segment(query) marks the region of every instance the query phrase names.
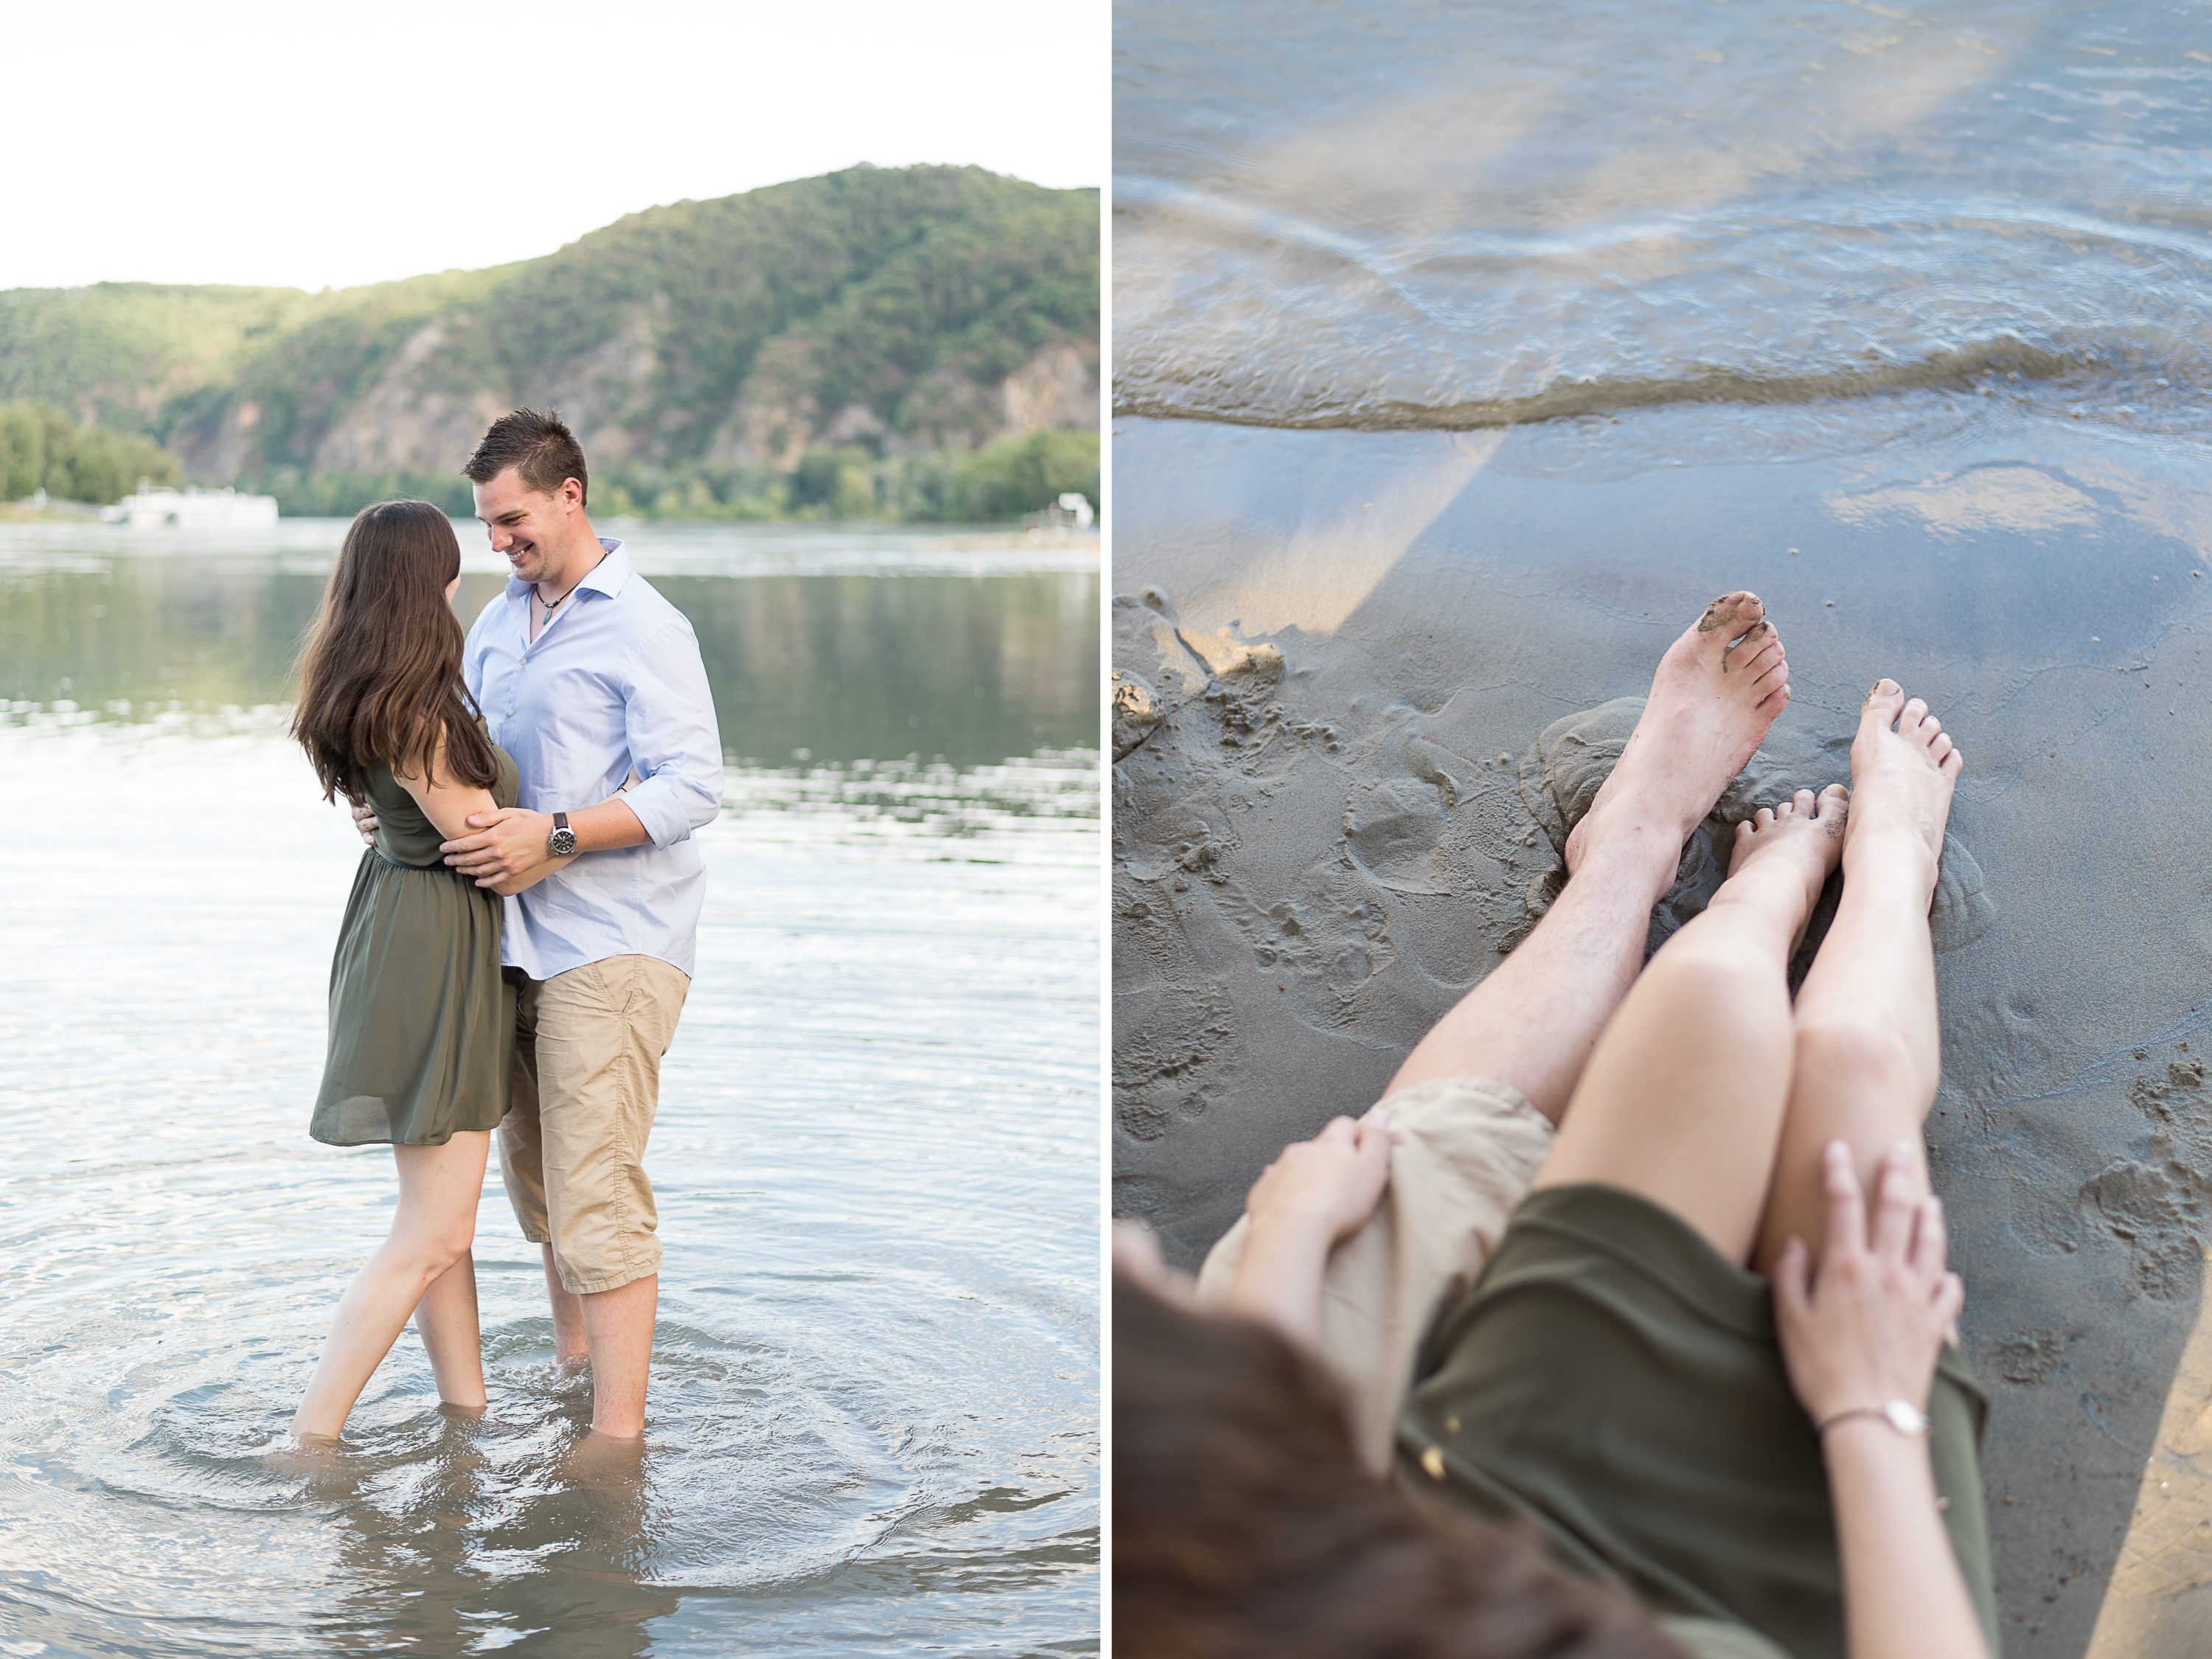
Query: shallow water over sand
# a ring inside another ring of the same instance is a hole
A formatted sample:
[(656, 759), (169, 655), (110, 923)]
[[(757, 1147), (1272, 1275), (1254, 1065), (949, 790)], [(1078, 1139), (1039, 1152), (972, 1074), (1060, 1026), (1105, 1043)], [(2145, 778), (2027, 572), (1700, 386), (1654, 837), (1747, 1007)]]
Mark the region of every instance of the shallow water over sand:
[(1909, 6), (1743, 0), (1456, 5), (1447, 0), (1377, 0), (1287, 15), (1250, 0), (1180, 8), (1139, 0), (1116, 8), (1115, 397), (1119, 411), (1299, 426), (1468, 428), (1682, 401), (1798, 401), (1936, 386), (2063, 407), (2087, 400), (2131, 428), (2199, 432), (2212, 364), (2196, 320), (2211, 250), (2203, 137), (2212, 93), (2212, 21), (2191, 8), (1958, 0)]
[[(672, 1052), (649, 1157), (667, 1253), (643, 1459), (581, 1458), (589, 1382), (554, 1373), (539, 1272), (489, 1174), (476, 1249), (493, 1409), (477, 1424), (442, 1418), (419, 1342), (405, 1334), (351, 1419), (343, 1452), (307, 1462), (276, 1451), (337, 1292), (389, 1221), (389, 1154), (314, 1145), (303, 1131), (319, 1067), (328, 951), (359, 850), (267, 711), (183, 699), (153, 718), (19, 707), (0, 732), (6, 903), (0, 907), (0, 1127), (11, 1149), (0, 1174), (0, 1633), (11, 1654), (377, 1653), (1090, 1652), (1097, 1650), (1097, 781), (1093, 751), (1029, 744), (988, 763), (837, 753), (848, 720), (797, 721), (781, 767), (733, 769), (724, 816), (701, 834), (711, 878), (696, 981)], [(1002, 592), (980, 601), (1070, 711), (1097, 694), (1078, 634), (1096, 579), (1050, 572), (957, 580), (1048, 585), (1042, 615)], [(110, 617), (152, 614), (184, 569), (85, 552)], [(879, 611), (925, 619), (946, 605), (920, 592), (860, 596)], [(229, 672), (250, 706), (255, 664), (216, 647), (203, 670)], [(907, 576), (698, 578), (701, 581), (953, 580), (940, 570)], [(1072, 582), (1073, 617), (1054, 654), (1051, 585)], [(759, 591), (720, 597), (726, 615), (765, 603)]]
[[(1115, 768), (1116, 1206), (1151, 1216), (1187, 1260), (1230, 1223), (1245, 1186), (1281, 1144), (1372, 1099), (1411, 1044), (1528, 927), (1559, 866), (1540, 739), (1554, 723), (1642, 690), (1665, 643), (1719, 591), (1748, 586), (1765, 598), (1790, 656), (1793, 701), (1753, 775), (1840, 779), (1856, 707), (1877, 673), (1927, 696), (1967, 757), (1950, 828), (1973, 865), (1939, 965), (1947, 1048), (1929, 1142), (1969, 1292), (1965, 1336), (1994, 1402), (1987, 1465), (2008, 1654), (2142, 1659), (2201, 1653), (2212, 1623), (2212, 1322), (2208, 1322), (2212, 918), (2195, 848), (2212, 750), (2212, 475), (2200, 319), (2211, 307), (2212, 20), (2169, 7), (1725, 3), (1462, 8), (1387, 0), (1258, 26), (1246, 4), (1173, 9), (1138, 1), (1117, 23), (1116, 667), (1146, 678), (1163, 716)], [(1280, 653), (1279, 676), (1240, 665), (1260, 642)]]

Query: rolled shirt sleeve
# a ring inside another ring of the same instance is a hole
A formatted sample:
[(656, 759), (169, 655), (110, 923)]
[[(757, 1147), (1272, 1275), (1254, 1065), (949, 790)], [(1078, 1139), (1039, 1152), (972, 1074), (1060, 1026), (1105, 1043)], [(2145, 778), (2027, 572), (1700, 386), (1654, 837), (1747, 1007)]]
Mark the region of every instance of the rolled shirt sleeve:
[(718, 816), (723, 789), (722, 750), (710, 691), (695, 634), (688, 622), (678, 619), (633, 648), (625, 663), (621, 682), (629, 753), (640, 781), (622, 797), (656, 847), (665, 848), (684, 840)]

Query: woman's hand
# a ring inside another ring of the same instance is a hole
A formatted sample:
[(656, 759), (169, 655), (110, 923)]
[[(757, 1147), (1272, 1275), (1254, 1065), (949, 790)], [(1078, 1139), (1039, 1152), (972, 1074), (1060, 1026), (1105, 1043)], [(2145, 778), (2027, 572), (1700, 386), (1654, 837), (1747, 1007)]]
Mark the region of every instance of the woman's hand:
[(374, 810), (366, 800), (349, 801), (349, 809), (357, 830), (366, 844), (374, 847), (379, 820)]
[(1319, 1345), (1322, 1279), (1330, 1249), (1369, 1218), (1389, 1181), (1391, 1143), (1386, 1116), (1378, 1109), (1357, 1125), (1348, 1117), (1335, 1118), (1314, 1139), (1286, 1147), (1249, 1189), (1246, 1206), (1249, 1226), (1241, 1261), (1224, 1305), (1230, 1310), (1267, 1322), (1290, 1338), (1312, 1347)]
[(1900, 1400), (1925, 1411), (1937, 1355), (1963, 1304), (1963, 1282), (1946, 1269), (1947, 1242), (1941, 1203), (1932, 1196), (1914, 1204), (1909, 1194), (1911, 1150), (1902, 1143), (1886, 1156), (1877, 1173), (1874, 1212), (1870, 1223), (1848, 1146), (1837, 1140), (1824, 1153), (1827, 1209), (1826, 1239), (1816, 1276), (1808, 1274), (1808, 1255), (1802, 1240), (1791, 1238), (1775, 1264), (1773, 1284), (1781, 1345), (1793, 1389), (1815, 1425), (1838, 1414)]
[(1358, 1228), (1372, 1213), (1389, 1180), (1391, 1142), (1386, 1119), (1379, 1112), (1359, 1123), (1345, 1115), (1334, 1119), (1313, 1140), (1289, 1145), (1249, 1190), (1245, 1208), (1254, 1231), (1310, 1231), (1332, 1245)]

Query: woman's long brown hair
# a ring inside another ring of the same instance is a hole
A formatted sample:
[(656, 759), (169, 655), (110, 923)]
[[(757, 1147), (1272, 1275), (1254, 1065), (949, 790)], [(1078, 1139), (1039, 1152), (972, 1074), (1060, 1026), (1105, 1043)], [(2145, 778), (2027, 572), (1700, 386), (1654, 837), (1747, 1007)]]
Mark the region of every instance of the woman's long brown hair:
[(460, 675), (465, 636), (443, 592), (459, 572), (459, 548), (445, 513), (428, 502), (402, 500), (368, 507), (352, 521), (298, 661), (299, 693), (291, 730), (306, 750), (329, 799), (342, 791), (352, 800), (362, 799), (367, 768), (378, 762), (426, 775), (442, 739), (442, 769), (459, 781), (489, 787), (498, 776), (495, 757)]
[(1116, 1269), (1114, 1285), (1113, 1613), (1116, 1650), (1144, 1659), (1680, 1659), (1680, 1653), (1620, 1586), (1574, 1578), (1553, 1564), (1533, 1533), (1429, 1516), (1358, 1462), (1336, 1390), (1315, 1366), (1262, 1325), (1178, 1308)]

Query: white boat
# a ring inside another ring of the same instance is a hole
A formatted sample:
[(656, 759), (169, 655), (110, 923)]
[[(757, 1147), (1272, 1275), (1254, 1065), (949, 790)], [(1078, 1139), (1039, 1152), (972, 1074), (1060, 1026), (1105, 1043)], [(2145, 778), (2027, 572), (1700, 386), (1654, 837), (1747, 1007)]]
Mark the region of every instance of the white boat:
[(192, 486), (183, 490), (166, 488), (150, 489), (143, 483), (139, 491), (100, 511), (103, 522), (141, 526), (231, 527), (234, 526), (273, 525), (278, 519), (278, 503), (274, 496), (242, 495), (229, 487), (212, 490)]

